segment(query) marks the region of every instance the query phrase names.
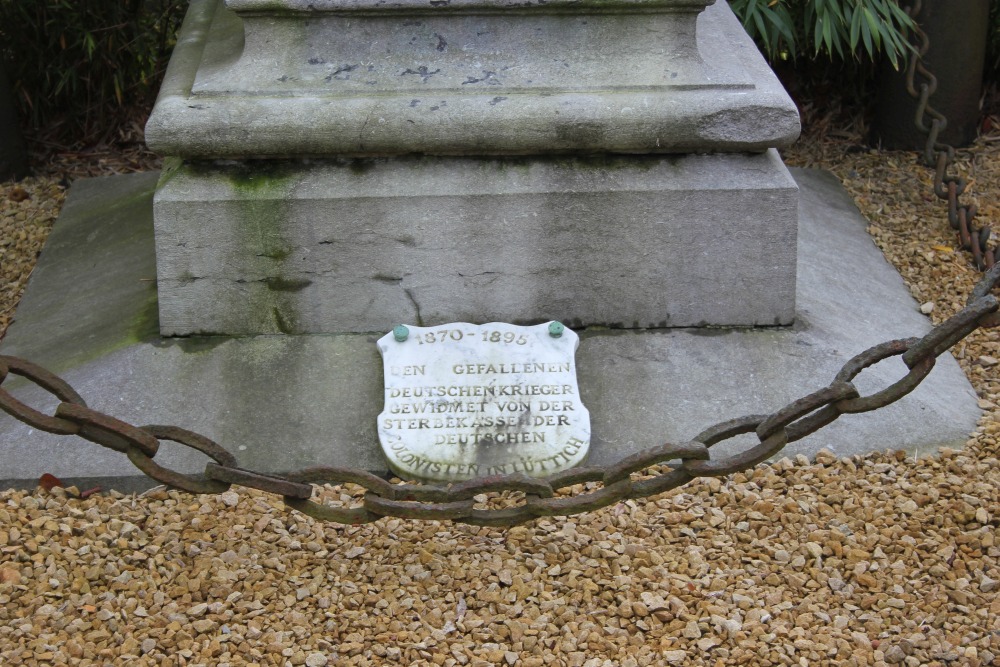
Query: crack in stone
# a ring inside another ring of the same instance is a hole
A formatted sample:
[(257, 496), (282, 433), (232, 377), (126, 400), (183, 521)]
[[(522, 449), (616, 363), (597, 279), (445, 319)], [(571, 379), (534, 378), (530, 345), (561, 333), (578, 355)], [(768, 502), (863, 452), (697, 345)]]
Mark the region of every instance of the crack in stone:
[(495, 275), (501, 273), (496, 271), (484, 271), (482, 272), (466, 274), (459, 272), (456, 274), (461, 277), (476, 277), (486, 275)]
[(362, 126), (359, 131), (358, 137), (359, 147), (362, 151), (365, 149), (364, 137), (364, 133), (374, 114), (374, 109), (370, 109), (364, 121)]
[(404, 292), (409, 299), (413, 306), (415, 310), (415, 317), (417, 326), (424, 326), (420, 309), (419, 305), (412, 293), (411, 289), (404, 288)]

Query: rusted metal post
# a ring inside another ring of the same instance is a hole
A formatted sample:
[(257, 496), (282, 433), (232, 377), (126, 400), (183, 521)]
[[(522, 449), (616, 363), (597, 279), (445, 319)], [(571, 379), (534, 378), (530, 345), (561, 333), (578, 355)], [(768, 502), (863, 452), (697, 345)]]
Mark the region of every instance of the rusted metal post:
[[(922, 60), (938, 80), (938, 88), (931, 98), (931, 104), (946, 116), (948, 123), (938, 140), (954, 146), (968, 145), (976, 138), (979, 123), (981, 95), (989, 12), (989, 0), (923, 0), (921, 9), (915, 18), (929, 38), (930, 48)], [(904, 68), (897, 72), (884, 60), (880, 65), (876, 98), (876, 109), (870, 140), (873, 145), (889, 149), (922, 150), (927, 136), (917, 128), (914, 121), (918, 103), (906, 91)]]

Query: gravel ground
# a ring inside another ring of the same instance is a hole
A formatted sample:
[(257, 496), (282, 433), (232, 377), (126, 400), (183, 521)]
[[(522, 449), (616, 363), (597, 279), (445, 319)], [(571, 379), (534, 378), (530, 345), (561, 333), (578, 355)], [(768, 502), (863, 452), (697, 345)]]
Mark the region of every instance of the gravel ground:
[[(100, 493), (81, 500), (76, 489), (0, 492), (0, 665), (293, 665), (566, 665), (588, 667), (651, 665), (1000, 665), (1000, 470), (998, 466), (1000, 334), (978, 332), (954, 350), (980, 396), (986, 414), (965, 449), (917, 459), (890, 452), (846, 459), (820, 454), (815, 462), (786, 460), (727, 478), (702, 480), (651, 500), (624, 502), (599, 512), (504, 530), (387, 519), (362, 527), (327, 525), (285, 510), (278, 498), (244, 490), (207, 498), (156, 489), (139, 497)], [(828, 130), (820, 120), (786, 157), (793, 164), (827, 167), (839, 175), (872, 223), (870, 231), (935, 321), (959, 308), (978, 276), (955, 246), (941, 203), (930, 194), (930, 173), (908, 153), (875, 153), (859, 147), (855, 132)], [(0, 247), (3, 251), (0, 316), (7, 319), (64, 194), (56, 182), (76, 167), (0, 189)], [(984, 218), (996, 218), (1000, 160), (988, 136), (962, 158)], [(348, 489), (324, 489), (324, 497), (350, 499)]]
[(54, 179), (42, 176), (28, 178), (16, 184), (0, 183), (0, 340), (13, 318), (14, 311), (46, 238), (57, 216), (65, 198), (65, 189)]

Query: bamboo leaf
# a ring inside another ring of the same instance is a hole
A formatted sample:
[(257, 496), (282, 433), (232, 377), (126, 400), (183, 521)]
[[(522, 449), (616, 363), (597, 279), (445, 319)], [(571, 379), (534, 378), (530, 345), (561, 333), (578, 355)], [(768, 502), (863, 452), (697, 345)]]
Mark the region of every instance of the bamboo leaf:
[(891, 65), (895, 71), (899, 71), (899, 55), (895, 48), (885, 48), (884, 52)]
[(868, 54), (874, 57), (880, 49), (881, 43), (881, 25), (875, 16), (867, 6), (862, 8), (866, 22), (870, 29), (870, 33), (876, 49), (868, 48)]
[(757, 10), (755, 0), (748, 0), (733, 5), (733, 10), (743, 17), (742, 22), (744, 28), (752, 37), (756, 36), (754, 32), (753, 23), (753, 16)]
[(817, 54), (821, 53), (823, 28), (823, 21), (821, 15), (818, 14), (814, 23), (814, 39), (815, 53)]
[(816, 19), (816, 11), (814, 1), (809, 1), (807, 0), (802, 10), (803, 14), (803, 20), (802, 25), (806, 27), (806, 33), (808, 33), (808, 26), (814, 26)]
[(853, 53), (857, 48), (860, 35), (862, 17), (861, 12), (857, 11), (852, 11), (849, 42), (850, 48)]
[(828, 53), (832, 54), (834, 50), (833, 43), (832, 22), (830, 19), (828, 12), (824, 12), (823, 21), (823, 39)]
[(769, 38), (766, 26), (760, 12), (755, 11), (753, 15), (754, 24), (758, 34), (763, 42), (767, 45), (769, 52), (770, 50)]
[(873, 50), (872, 38), (870, 26), (867, 21), (863, 22), (861, 27), (862, 39), (867, 53), (872, 54)]
[(795, 38), (794, 32), (792, 27), (793, 23), (786, 9), (783, 5), (779, 5), (774, 9), (769, 9), (766, 14), (767, 17), (772, 24), (779, 35), (784, 38), (790, 49), (794, 50)]
[(829, 7), (828, 14), (831, 15), (834, 20), (834, 25), (841, 25), (846, 23), (843, 11), (844, 6), (842, 2), (833, 1), (829, 3)]

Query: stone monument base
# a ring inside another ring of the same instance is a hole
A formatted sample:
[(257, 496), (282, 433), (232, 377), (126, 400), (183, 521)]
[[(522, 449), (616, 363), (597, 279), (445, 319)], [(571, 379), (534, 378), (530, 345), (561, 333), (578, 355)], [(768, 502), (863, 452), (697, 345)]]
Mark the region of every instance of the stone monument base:
[[(230, 449), (242, 466), (262, 471), (283, 471), (315, 465), (340, 465), (384, 472), (388, 468), (377, 439), (377, 417), (383, 405), (383, 369), (375, 341), (406, 314), (389, 317), (374, 333), (337, 335), (162, 338), (159, 333), (151, 200), (157, 173), (77, 181), (44, 250), (0, 353), (25, 357), (64, 376), (94, 408), (137, 424), (174, 424), (203, 433)], [(898, 276), (872, 244), (863, 219), (834, 178), (824, 172), (792, 170), (801, 189), (796, 325), (782, 328), (583, 331), (576, 361), (581, 399), (592, 415), (590, 463), (605, 464), (666, 441), (683, 442), (715, 422), (743, 415), (769, 412), (828, 384), (847, 359), (870, 346), (890, 339), (921, 335), (931, 328)], [(780, 456), (811, 455), (825, 447), (842, 456), (890, 448), (932, 453), (938, 446), (962, 447), (980, 415), (974, 391), (955, 361), (946, 353), (919, 389), (892, 406), (867, 414), (849, 415), (785, 449)], [(131, 489), (151, 486), (122, 455), (78, 439), (37, 432), (0, 413), (0, 485), (34, 486), (43, 472), (83, 485)], [(207, 458), (166, 442), (156, 461), (188, 473), (203, 470)], [(895, 359), (868, 369), (857, 380), (865, 394), (888, 385), (906, 373)], [(23, 401), (51, 411), (56, 401), (14, 377), (4, 385)], [(730, 258), (723, 254), (710, 260), (723, 266)], [(725, 442), (712, 450), (727, 453)]]
[(798, 111), (725, 1), (705, 0), (448, 0), (193, 0), (145, 133), (151, 150), (172, 159), (154, 200), (160, 325), (162, 335), (316, 334), (371, 331), (402, 320), (428, 325), (464, 320), (534, 324), (558, 318), (573, 326), (650, 327), (788, 325), (795, 315), (796, 187), (774, 149), (792, 144), (799, 131)]
[(503, 321), (527, 325), (557, 319), (573, 327), (656, 328), (715, 325), (788, 325), (794, 318), (797, 187), (774, 149), (764, 153), (573, 158), (397, 158), (307, 161), (255, 161), (175, 164), (165, 172), (154, 198), (160, 329), (163, 335), (366, 332), (402, 321), (431, 325), (457, 321)]

